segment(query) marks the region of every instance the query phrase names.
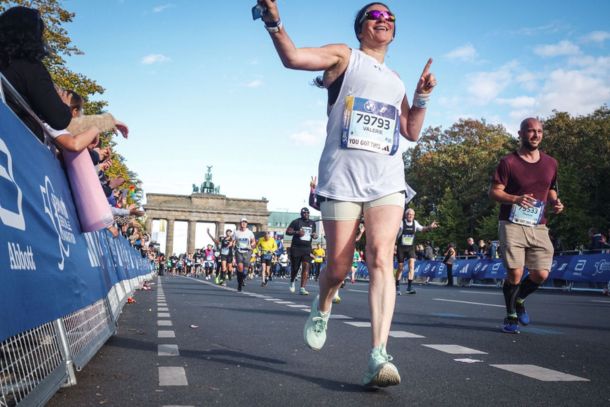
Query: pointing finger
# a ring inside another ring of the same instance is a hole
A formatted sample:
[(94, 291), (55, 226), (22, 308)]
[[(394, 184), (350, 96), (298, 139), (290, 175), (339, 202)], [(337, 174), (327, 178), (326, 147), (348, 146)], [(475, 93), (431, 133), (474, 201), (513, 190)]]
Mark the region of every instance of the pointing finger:
[(433, 61), (432, 58), (429, 58), (424, 68), (421, 76), (424, 77), (429, 73), (430, 67)]

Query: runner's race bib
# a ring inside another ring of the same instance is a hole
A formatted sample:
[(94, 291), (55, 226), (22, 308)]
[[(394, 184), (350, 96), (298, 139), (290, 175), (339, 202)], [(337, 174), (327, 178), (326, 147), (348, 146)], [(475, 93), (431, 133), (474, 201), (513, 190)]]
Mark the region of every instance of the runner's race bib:
[(394, 155), (398, 149), (399, 139), (398, 112), (395, 106), (371, 100), (347, 95), (345, 103), (344, 120), (341, 144), (342, 148), (358, 149), (365, 150), (386, 155)]
[(303, 227), (302, 230), (304, 231), (304, 235), (300, 238), (302, 241), (311, 241), (312, 237), (312, 228), (310, 227)]
[(224, 247), (226, 248), (221, 248), (221, 254), (225, 256), (228, 255), (229, 255), (229, 249), (230, 251), (229, 247)]
[(544, 211), (545, 204), (542, 201), (536, 200), (533, 207), (528, 208), (524, 208), (517, 204), (513, 204), (509, 218), (510, 222), (526, 226), (535, 226), (539, 224), (542, 218)]
[(401, 244), (403, 246), (412, 246), (414, 241), (414, 235), (402, 235)]
[(245, 239), (239, 239), (238, 242), (238, 248), (241, 250), (249, 250), (250, 248), (250, 240), (247, 238), (243, 238)]

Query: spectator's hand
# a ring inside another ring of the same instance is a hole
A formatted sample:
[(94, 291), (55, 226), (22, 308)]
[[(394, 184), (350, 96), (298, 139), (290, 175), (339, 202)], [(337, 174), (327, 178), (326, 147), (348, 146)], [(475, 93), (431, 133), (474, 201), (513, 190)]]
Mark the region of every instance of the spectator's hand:
[(144, 211), (137, 208), (133, 208), (131, 209), (130, 210), (130, 215), (133, 215), (137, 217), (143, 216), (145, 212)]
[(117, 120), (115, 123), (115, 126), (119, 131), (126, 140), (128, 138), (129, 130), (126, 124)]
[(440, 225), (435, 222), (437, 221), (433, 221), (430, 225), (430, 228), (433, 229), (438, 228)]
[(416, 93), (423, 94), (427, 94), (431, 93), (433, 89), (437, 84), (435, 76), (429, 70), (431, 65), (433, 61), (432, 58), (429, 58), (426, 64), (418, 82), (416, 89)]
[(311, 179), (310, 184), (310, 188), (311, 192), (314, 192), (317, 185), (317, 176), (312, 176)]
[(556, 214), (558, 214), (562, 212), (564, 208), (564, 206), (561, 202), (560, 199), (558, 199), (554, 202), (553, 207), (553, 212)]
[(536, 201), (536, 200), (533, 196), (533, 194), (523, 194), (525, 195), (518, 196), (515, 202), (517, 204), (523, 208), (528, 208), (533, 207)]
[(317, 233), (313, 233), (312, 235), (312, 239), (314, 239), (314, 240), (318, 238), (318, 234)]
[(109, 169), (110, 168), (112, 164), (112, 160), (108, 160), (110, 159), (103, 161), (100, 165), (100, 169), (101, 171), (105, 171)]
[(112, 234), (113, 238), (117, 238), (119, 235), (119, 230), (115, 226), (111, 226), (107, 228)]

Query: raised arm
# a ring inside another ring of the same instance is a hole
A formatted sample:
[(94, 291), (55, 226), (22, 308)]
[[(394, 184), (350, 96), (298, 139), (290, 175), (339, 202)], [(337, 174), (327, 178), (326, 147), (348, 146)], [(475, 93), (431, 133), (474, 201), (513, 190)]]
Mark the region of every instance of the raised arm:
[(211, 240), (218, 246), (220, 246), (220, 239), (216, 239), (211, 233), (209, 228), (207, 228), (207, 233)]
[(277, 52), (284, 66), (291, 69), (314, 71), (326, 71), (347, 63), (349, 59), (350, 51), (346, 44), (334, 44), (316, 48), (297, 48), (291, 40), (281, 22), (277, 3), (273, 0), (258, 0), (258, 4), (266, 8), (267, 12), (263, 16), (263, 21), (267, 26), (274, 25), (279, 25), (279, 30), (269, 33), (272, 39)]
[(400, 128), (401, 135), (407, 139), (414, 142), (418, 140), (423, 124), (425, 116), (427, 104), (431, 93), (436, 84), (435, 76), (430, 71), (430, 67), (433, 59), (429, 59), (418, 81), (415, 93), (415, 98), (413, 102), (413, 106), (409, 106), (408, 100), (405, 94), (401, 105)]

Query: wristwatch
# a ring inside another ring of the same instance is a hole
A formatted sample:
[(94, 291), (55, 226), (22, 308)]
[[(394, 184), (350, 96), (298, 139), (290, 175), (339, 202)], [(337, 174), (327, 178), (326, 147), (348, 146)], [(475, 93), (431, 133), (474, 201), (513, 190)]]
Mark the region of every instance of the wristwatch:
[(281, 20), (278, 20), (274, 22), (264, 22), (266, 30), (271, 33), (275, 33), (279, 32), (283, 25), (282, 24)]

